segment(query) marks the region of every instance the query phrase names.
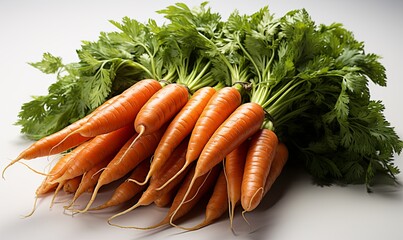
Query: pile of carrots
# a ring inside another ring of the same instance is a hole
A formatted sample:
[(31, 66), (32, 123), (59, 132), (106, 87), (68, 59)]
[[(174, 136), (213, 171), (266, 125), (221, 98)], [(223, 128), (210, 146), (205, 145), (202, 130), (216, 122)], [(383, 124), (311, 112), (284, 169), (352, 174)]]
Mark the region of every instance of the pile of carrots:
[[(3, 170), (22, 160), (26, 160), (63, 153), (57, 162), (48, 173), (36, 192), (38, 198), (53, 192), (55, 196), (62, 189), (72, 195), (72, 200), (64, 207), (75, 213), (85, 213), (125, 204), (137, 196), (137, 202), (126, 210), (117, 213), (108, 219), (108, 224), (120, 226), (114, 223), (114, 219), (139, 207), (154, 204), (163, 207), (170, 207), (167, 216), (154, 226), (124, 226), (132, 228), (147, 229), (169, 224), (187, 230), (195, 230), (210, 224), (228, 212), (231, 226), (235, 208), (240, 205), (244, 213), (254, 210), (262, 200), (280, 174), (288, 159), (288, 149), (272, 129), (265, 128), (263, 123), (267, 120), (267, 115), (260, 104), (249, 102), (243, 102), (239, 91), (234, 87), (202, 87), (191, 95), (185, 85), (174, 83), (167, 84), (149, 78), (139, 81), (123, 92), (107, 101), (90, 114), (59, 131), (37, 141), (24, 151)], [(204, 221), (193, 227), (186, 227), (176, 224), (177, 220), (187, 214), (203, 198), (208, 198)], [(112, 198), (98, 206), (94, 206), (94, 202), (100, 189), (117, 182)], [(76, 200), (85, 192), (91, 192), (91, 197), (86, 206), (82, 208), (75, 206)]]
[[(49, 88), (49, 95), (23, 105), (18, 124), (23, 126), (23, 132), (37, 140), (6, 167), (3, 172), (14, 164), (41, 157), (59, 156), (47, 173), (26, 166), (46, 177), (36, 191), (36, 200), (53, 194), (52, 206), (61, 190), (71, 197), (63, 208), (73, 214), (91, 213), (105, 209), (114, 210), (107, 220), (110, 225), (127, 228), (148, 229), (163, 226), (172, 226), (187, 230), (196, 230), (227, 216), (232, 227), (236, 208), (244, 214), (257, 208), (280, 175), (289, 157), (304, 163), (309, 173), (320, 182), (360, 183), (371, 184), (375, 174), (383, 174), (393, 180), (400, 170), (392, 163), (394, 153), (401, 154), (403, 143), (382, 113), (384, 107), (381, 102), (370, 100), (368, 81), (385, 87), (386, 75), (377, 55), (365, 53), (362, 43), (354, 39), (352, 33), (338, 24), (316, 25), (304, 9), (290, 12), (277, 20), (266, 7), (251, 15), (241, 15), (236, 10), (225, 22), (202, 3), (200, 8), (193, 11), (183, 4), (179, 3), (160, 11), (170, 23), (159, 27), (152, 19), (146, 25), (127, 17), (121, 23), (111, 21), (121, 32), (102, 33), (98, 42), (85, 42), (78, 54), (81, 62), (70, 64), (53, 64), (58, 58), (45, 54), (43, 61), (32, 64), (44, 72), (57, 73), (57, 82)], [(169, 209), (166, 216), (152, 226), (124, 226), (116, 220), (140, 207), (154, 204)], [(197, 206), (204, 206), (204, 220), (189, 227), (185, 220), (195, 216), (188, 213)], [(103, 190), (111, 190), (109, 199), (104, 202), (100, 195)]]

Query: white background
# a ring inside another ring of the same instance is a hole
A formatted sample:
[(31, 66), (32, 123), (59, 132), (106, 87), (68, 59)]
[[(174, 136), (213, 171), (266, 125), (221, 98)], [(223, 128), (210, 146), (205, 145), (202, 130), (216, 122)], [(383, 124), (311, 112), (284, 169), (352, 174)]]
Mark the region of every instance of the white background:
[[(403, 239), (403, 191), (401, 186), (394, 188), (379, 185), (372, 194), (367, 194), (364, 185), (321, 187), (314, 185), (308, 175), (299, 169), (289, 169), (281, 177), (270, 194), (256, 211), (246, 216), (252, 226), (249, 228), (238, 213), (235, 222), (236, 235), (231, 232), (227, 219), (195, 232), (185, 232), (172, 228), (156, 231), (142, 231), (112, 227), (105, 222), (107, 214), (85, 214), (72, 217), (63, 213), (63, 204), (59, 203), (49, 210), (49, 197), (41, 201), (34, 215), (25, 219), (20, 217), (31, 210), (35, 189), (43, 179), (18, 163), (6, 172), (6, 180), (0, 180), (0, 239), (99, 239), (235, 239), (311, 239), (385, 239), (392, 240)], [(143, 22), (149, 18), (162, 19), (154, 12), (176, 2), (174, 1), (102, 0), (92, 1), (72, 0), (68, 1), (40, 0), (34, 1), (0, 0), (0, 77), (1, 81), (0, 146), (0, 169), (32, 143), (19, 133), (20, 127), (14, 126), (21, 104), (30, 100), (30, 96), (46, 94), (47, 88), (54, 80), (53, 76), (46, 76), (26, 63), (41, 60), (42, 53), (47, 52), (62, 57), (65, 63), (78, 60), (74, 51), (80, 48), (80, 40), (96, 40), (100, 31), (116, 30), (107, 20), (120, 20), (125, 15)], [(347, 0), (329, 1), (257, 1), (233, 0), (229, 1), (209, 1), (212, 9), (221, 13), (224, 18), (236, 8), (242, 13), (251, 13), (266, 5), (278, 16), (297, 8), (306, 8), (317, 23), (341, 22), (350, 30), (354, 32), (357, 39), (364, 41), (366, 50), (383, 56), (382, 62), (387, 69), (388, 88), (370, 86), (373, 99), (382, 99), (386, 107), (385, 114), (399, 135), (403, 137), (403, 117), (401, 109), (403, 39), (403, 1), (351, 1)], [(156, 221), (165, 214), (165, 209), (143, 208), (129, 215), (133, 225), (146, 225)], [(41, 169), (49, 162), (45, 157), (30, 161), (31, 166)], [(403, 170), (402, 156), (396, 156), (396, 164)], [(201, 1), (183, 1), (190, 6), (198, 5)], [(403, 178), (399, 175), (400, 183)]]

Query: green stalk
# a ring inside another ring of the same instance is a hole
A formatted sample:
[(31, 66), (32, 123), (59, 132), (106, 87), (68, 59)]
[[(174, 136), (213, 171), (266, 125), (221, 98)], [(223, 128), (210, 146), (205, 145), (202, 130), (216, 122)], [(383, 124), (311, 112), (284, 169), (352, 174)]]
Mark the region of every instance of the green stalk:
[[(140, 68), (140, 69), (145, 70), (143, 71), (147, 73), (145, 74), (147, 74), (151, 77), (153, 77), (153, 75), (148, 68), (147, 68), (143, 65), (137, 62), (130, 60), (124, 60), (125, 63), (129, 63), (127, 64), (130, 65), (134, 67)], [(120, 65), (124, 63), (122, 61), (122, 63)]]
[(225, 55), (223, 55), (219, 50), (218, 52), (217, 46), (214, 42), (209, 39), (204, 35), (202, 33), (198, 32), (199, 36), (203, 38), (216, 52), (217, 53), (219, 58), (225, 65), (229, 70), (230, 74), (230, 79), (226, 79), (225, 83), (227, 86), (231, 86), (235, 83), (240, 82), (247, 82), (248, 80), (248, 75), (249, 75), (246, 70), (242, 71), (243, 70), (239, 70), (237, 65), (232, 65), (229, 61)]
[(253, 65), (255, 69), (260, 83), (263, 82), (263, 79), (261, 74), (257, 65), (250, 54), (249, 53), (244, 47), (239, 38), (239, 36), (237, 36), (237, 42), (240, 48), (245, 55), (247, 59), (249, 59), (252, 64)]
[(276, 116), (280, 116), (279, 117), (275, 119), (275, 126), (280, 126), (286, 123), (290, 120), (299, 116), (306, 111), (311, 108), (310, 106), (306, 105), (304, 106), (299, 108), (291, 112), (289, 112), (286, 114), (276, 114)]

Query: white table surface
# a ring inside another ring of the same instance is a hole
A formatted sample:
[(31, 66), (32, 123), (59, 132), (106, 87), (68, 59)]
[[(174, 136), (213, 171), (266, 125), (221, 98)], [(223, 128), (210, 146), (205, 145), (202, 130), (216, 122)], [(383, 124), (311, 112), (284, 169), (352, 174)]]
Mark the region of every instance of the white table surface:
[[(270, 239), (274, 240), (355, 239), (377, 240), (382, 239), (394, 240), (403, 239), (403, 187), (392, 188), (379, 185), (372, 194), (368, 194), (363, 185), (321, 187), (314, 185), (308, 175), (299, 169), (291, 169), (284, 173), (270, 195), (266, 197), (262, 205), (247, 217), (251, 225), (249, 229), (238, 212), (235, 221), (236, 236), (230, 231), (227, 218), (198, 231), (186, 232), (172, 228), (155, 231), (142, 231), (112, 227), (105, 222), (107, 214), (84, 214), (71, 217), (63, 213), (63, 203), (59, 203), (49, 210), (50, 197), (43, 199), (34, 215), (25, 219), (20, 217), (30, 211), (34, 200), (34, 191), (43, 178), (18, 164), (6, 171), (6, 180), (0, 180), (0, 239), (60, 239), (197, 239)], [(107, 20), (111, 19), (119, 21), (125, 15), (143, 22), (150, 18), (161, 19), (154, 11), (164, 8), (176, 1), (100, 0), (83, 1), (79, 0), (61, 1), (43, 0), (31, 1), (15, 0), (11, 1), (1, 0), (0, 5), (0, 44), (1, 108), (0, 169), (32, 143), (21, 135), (19, 126), (14, 126), (21, 104), (30, 100), (30, 96), (46, 94), (47, 88), (54, 80), (53, 76), (46, 76), (26, 63), (41, 60), (42, 53), (47, 52), (62, 57), (65, 63), (78, 60), (74, 51), (80, 48), (81, 40), (96, 40), (100, 31), (116, 30)], [(385, 114), (399, 135), (403, 137), (403, 116), (401, 110), (402, 95), (400, 91), (403, 87), (402, 77), (403, 35), (403, 1), (364, 1), (339, 0), (335, 1), (279, 1), (247, 1), (243, 0), (221, 1), (216, 0), (209, 3), (214, 11), (219, 11), (224, 18), (236, 8), (242, 13), (251, 13), (266, 5), (278, 16), (297, 8), (306, 8), (316, 23), (342, 22), (358, 39), (364, 41), (366, 50), (383, 56), (382, 62), (387, 69), (388, 87), (384, 88), (371, 86), (372, 99), (382, 99), (386, 107)], [(134, 224), (150, 223), (163, 216), (165, 210), (152, 207), (139, 209), (136, 214), (129, 215)], [(34, 168), (41, 169), (49, 162), (45, 157), (30, 162)], [(396, 156), (396, 165), (403, 169), (402, 156)], [(197, 5), (202, 1), (182, 1), (191, 6)], [(398, 178), (401, 182), (403, 177), (399, 174)]]

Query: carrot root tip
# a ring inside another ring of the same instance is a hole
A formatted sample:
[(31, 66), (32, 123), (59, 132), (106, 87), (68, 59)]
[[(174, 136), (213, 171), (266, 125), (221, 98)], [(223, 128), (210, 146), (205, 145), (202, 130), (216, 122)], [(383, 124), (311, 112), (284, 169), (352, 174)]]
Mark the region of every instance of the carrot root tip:
[(21, 160), (21, 159), (22, 158), (18, 157), (17, 158), (13, 160), (3, 169), (2, 173), (2, 177), (5, 181), (5, 173), (7, 169), (13, 165)]
[(148, 181), (150, 177), (148, 174), (145, 179), (141, 182), (140, 182), (135, 179), (128, 179), (125, 181), (132, 182), (136, 183), (136, 184), (141, 186), (146, 184)]
[(183, 198), (178, 206), (172, 214), (169, 220), (169, 224), (174, 227), (179, 228), (185, 230), (187, 229), (174, 223), (174, 218), (177, 213), (183, 204), (185, 204), (186, 201), (185, 201), (190, 192), (190, 191), (194, 184), (196, 179), (197, 179), (198, 175), (196, 175), (196, 172), (195, 172), (193, 177)]
[(30, 166), (26, 163), (22, 162), (19, 161), (18, 163), (23, 165), (29, 169), (30, 170), (37, 174), (45, 176), (49, 176), (51, 175), (37, 170)]
[(64, 184), (64, 182), (60, 182), (62, 183), (59, 183), (52, 197), (51, 202), (49, 208), (51, 209), (53, 206), (55, 202), (56, 198), (57, 195), (62, 188)]
[(157, 228), (162, 226), (166, 224), (166, 222), (165, 221), (161, 221), (160, 223), (147, 227), (130, 226), (126, 226), (113, 223), (112, 222), (113, 218), (112, 217), (107, 220), (107, 221), (109, 225), (116, 227), (127, 229), (131, 229), (144, 230), (148, 230)]
[(256, 191), (252, 196), (248, 204), (248, 207), (243, 210), (247, 211), (251, 211), (257, 206), (252, 206), (252, 203), (255, 198), (256, 197), (257, 197), (259, 192), (261, 193), (259, 197), (260, 197), (259, 203), (262, 198), (264, 193), (264, 189), (263, 187), (259, 187)]
[(248, 211), (244, 210), (243, 210), (241, 214), (242, 214), (242, 217), (246, 223), (247, 223), (250, 228), (251, 226), (251, 225), (247, 219), (245, 215)]
[(85, 208), (81, 210), (77, 209), (78, 210), (74, 210), (74, 212), (79, 213), (84, 213), (88, 211), (92, 205), (93, 203), (94, 202), (99, 190), (103, 184), (102, 185), (99, 181), (98, 183), (95, 187), (90, 199)]
[(37, 206), (38, 198), (38, 196), (36, 196), (34, 201), (32, 210), (27, 214), (22, 216), (23, 219), (24, 217), (24, 219), (29, 217), (33, 215), (36, 210)]
[(177, 177), (190, 165), (186, 162), (183, 166), (174, 176), (169, 179), (161, 186), (155, 189), (158, 191), (162, 190), (164, 188)]

